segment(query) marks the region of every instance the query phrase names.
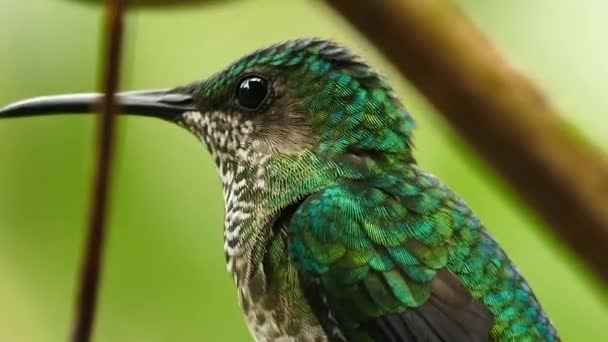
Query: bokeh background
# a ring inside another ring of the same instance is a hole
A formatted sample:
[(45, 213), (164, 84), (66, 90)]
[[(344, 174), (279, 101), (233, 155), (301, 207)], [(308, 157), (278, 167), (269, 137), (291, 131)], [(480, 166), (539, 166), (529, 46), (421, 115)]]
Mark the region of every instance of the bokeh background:
[[(418, 122), (417, 159), (464, 198), (502, 244), (530, 283), (566, 341), (608, 341), (608, 295), (575, 257), (545, 231), (537, 219), (446, 124), (376, 51), (328, 8), (318, 1), (234, 1), (226, 4), (130, 11), (129, 15), (122, 89), (170, 87), (208, 76), (248, 51), (282, 40), (306, 36), (331, 37), (353, 47), (389, 76)], [(212, 160), (196, 139), (179, 128), (152, 118), (120, 118), (112, 194), (111, 216), (95, 341), (179, 341), (202, 340), (251, 341), (238, 307), (233, 284), (225, 269), (222, 248), (223, 206), (220, 185)], [(82, 116), (48, 117), (0, 121), (0, 341), (63, 341), (68, 336), (84, 234), (94, 156), (95, 118)], [(458, 0), (468, 13), (510, 58), (548, 91), (567, 119), (577, 130), (604, 151), (608, 151), (608, 98), (605, 93), (608, 78), (607, 2), (600, 0), (522, 0), (500, 1)], [(101, 10), (95, 5), (56, 0), (0, 1), (0, 104), (38, 95), (96, 90), (99, 64)]]

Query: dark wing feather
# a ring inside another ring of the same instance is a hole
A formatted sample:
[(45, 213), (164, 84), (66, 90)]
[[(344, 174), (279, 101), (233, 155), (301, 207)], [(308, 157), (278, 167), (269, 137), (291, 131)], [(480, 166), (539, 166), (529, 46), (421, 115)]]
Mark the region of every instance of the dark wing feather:
[[(494, 320), (492, 315), (486, 307), (472, 297), (467, 289), (447, 270), (441, 270), (431, 284), (432, 288), (431, 297), (423, 305), (400, 314), (391, 314), (368, 319), (361, 323), (361, 327), (369, 337), (375, 341), (397, 342), (406, 341), (458, 341), (477, 342), (488, 341), (489, 332)], [(344, 342), (349, 340), (345, 336), (342, 328), (329, 307), (327, 298), (322, 294), (322, 289), (309, 278), (304, 287), (306, 297), (331, 341), (338, 342)], [(358, 340), (355, 333), (354, 339), (351, 333), (351, 340)], [(310, 277), (309, 273), (302, 276)]]
[(458, 280), (448, 270), (442, 270), (432, 282), (431, 298), (421, 306), (407, 311), (401, 314), (388, 315), (370, 319), (364, 324), (376, 339), (382, 341), (461, 341), (480, 342), (488, 340), (489, 331), (493, 323), (493, 316), (485, 306), (471, 296), (468, 290), (462, 286)]

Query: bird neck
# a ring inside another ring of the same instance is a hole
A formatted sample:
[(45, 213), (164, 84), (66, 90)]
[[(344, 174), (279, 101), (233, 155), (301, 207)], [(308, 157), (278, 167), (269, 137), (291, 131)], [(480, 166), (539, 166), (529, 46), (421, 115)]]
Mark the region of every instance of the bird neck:
[(222, 181), (225, 202), (224, 245), (227, 267), (234, 277), (236, 283), (240, 286), (249, 281), (259, 268), (275, 237), (284, 235), (286, 216), (291, 205), (311, 194), (325, 187), (339, 182), (341, 175), (340, 167), (322, 160), (310, 150), (305, 150), (299, 153), (288, 155), (263, 156), (252, 153), (248, 158), (242, 159), (219, 160), (218, 167)]
[(364, 182), (382, 176), (386, 168), (407, 167), (406, 159), (399, 161), (384, 159), (377, 156), (348, 154), (322, 155), (311, 149), (307, 149), (295, 154), (267, 156), (256, 156), (248, 161), (238, 160), (233, 164), (227, 162), (221, 169), (226, 210), (224, 237), (225, 250), (228, 270), (233, 273), (237, 284), (248, 281), (260, 267), (268, 250), (273, 238), (285, 236), (291, 213), (295, 204), (302, 201), (309, 195), (328, 187), (346, 182)]

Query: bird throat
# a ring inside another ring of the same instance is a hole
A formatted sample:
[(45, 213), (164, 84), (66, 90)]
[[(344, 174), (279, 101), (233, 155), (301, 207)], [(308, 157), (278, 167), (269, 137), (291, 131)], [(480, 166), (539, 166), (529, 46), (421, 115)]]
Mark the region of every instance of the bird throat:
[(199, 112), (188, 112), (183, 115), (184, 121), (182, 125), (191, 131), (206, 145), (216, 164), (222, 184), (225, 210), (224, 225), (224, 249), (228, 271), (232, 273), (238, 286), (251, 277), (262, 261), (265, 250), (264, 246), (269, 238), (273, 220), (272, 216), (273, 210), (267, 205), (268, 179), (268, 167), (270, 155), (257, 152), (246, 146), (251, 146), (250, 137), (253, 127), (222, 112), (215, 112), (203, 115)]

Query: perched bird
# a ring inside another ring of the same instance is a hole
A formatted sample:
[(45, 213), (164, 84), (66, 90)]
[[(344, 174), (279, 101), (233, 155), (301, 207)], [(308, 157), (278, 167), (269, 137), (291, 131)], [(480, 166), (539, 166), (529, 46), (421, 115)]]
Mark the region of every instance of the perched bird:
[[(239, 301), (252, 334), (259, 341), (556, 341), (560, 338), (529, 286), (494, 239), (467, 206), (441, 182), (417, 165), (411, 145), (414, 121), (395, 94), (389, 83), (362, 59), (337, 43), (316, 39), (301, 39), (270, 46), (244, 57), (217, 74), (205, 80), (169, 90), (120, 93), (116, 100), (124, 113), (162, 118), (185, 127), (202, 141), (213, 156), (221, 178), (225, 203), (224, 246), (227, 267), (236, 282)], [(47, 114), (94, 112), (101, 94), (79, 94), (36, 98), (12, 104), (0, 110), (1, 118)]]

